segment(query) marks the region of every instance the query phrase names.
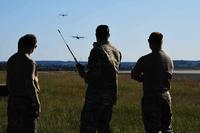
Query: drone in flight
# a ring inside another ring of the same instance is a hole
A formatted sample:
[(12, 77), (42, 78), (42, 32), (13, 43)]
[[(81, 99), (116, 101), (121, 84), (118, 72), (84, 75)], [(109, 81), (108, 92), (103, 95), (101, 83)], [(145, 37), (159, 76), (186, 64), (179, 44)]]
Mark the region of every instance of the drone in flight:
[(81, 39), (86, 38), (82, 36), (77, 36), (79, 35), (75, 36), (72, 36), (72, 38)]
[(60, 16), (64, 17), (69, 15), (65, 14), (59, 14), (59, 16)]

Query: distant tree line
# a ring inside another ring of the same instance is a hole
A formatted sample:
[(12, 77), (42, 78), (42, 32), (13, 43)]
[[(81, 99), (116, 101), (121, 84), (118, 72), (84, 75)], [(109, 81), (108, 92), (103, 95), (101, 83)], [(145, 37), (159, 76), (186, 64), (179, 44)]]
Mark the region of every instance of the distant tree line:
[[(37, 61), (37, 67), (39, 71), (76, 71), (76, 69), (75, 62), (70, 61), (66, 62), (60, 61)], [(200, 61), (191, 61), (179, 60), (175, 60), (174, 63), (174, 68), (177, 69), (200, 69)], [(120, 66), (120, 70), (128, 71), (132, 69), (134, 67), (135, 63), (136, 62), (122, 62)], [(5, 62), (0, 62), (0, 70), (2, 71), (6, 70), (6, 62), (4, 61)], [(80, 62), (81, 64), (86, 65), (87, 65), (87, 62)]]
[(39, 71), (72, 71), (76, 70), (75, 66), (69, 66), (55, 65), (56, 66), (52, 65), (46, 66), (37, 65), (38, 72)]

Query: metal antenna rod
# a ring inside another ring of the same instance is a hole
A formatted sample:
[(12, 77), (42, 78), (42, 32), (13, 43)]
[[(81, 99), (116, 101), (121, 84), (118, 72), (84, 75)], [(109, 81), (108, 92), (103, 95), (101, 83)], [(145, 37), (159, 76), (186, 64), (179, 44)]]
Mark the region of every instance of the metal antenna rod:
[(67, 47), (74, 59), (76, 63), (77, 65), (78, 63), (78, 62), (70, 48), (66, 42), (59, 29), (58, 30), (58, 31), (63, 40)]

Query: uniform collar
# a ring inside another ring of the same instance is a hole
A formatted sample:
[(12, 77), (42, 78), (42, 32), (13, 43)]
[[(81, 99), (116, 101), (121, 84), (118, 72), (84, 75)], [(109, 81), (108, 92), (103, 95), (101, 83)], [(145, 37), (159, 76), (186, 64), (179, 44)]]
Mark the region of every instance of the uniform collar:
[(94, 42), (93, 45), (95, 47), (100, 47), (100, 46), (109, 44), (109, 41), (105, 41), (101, 42)]

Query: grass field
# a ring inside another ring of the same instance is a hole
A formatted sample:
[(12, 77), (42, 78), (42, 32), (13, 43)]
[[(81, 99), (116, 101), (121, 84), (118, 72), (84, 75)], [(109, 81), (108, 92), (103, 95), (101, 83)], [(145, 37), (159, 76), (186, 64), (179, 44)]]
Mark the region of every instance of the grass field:
[[(84, 102), (85, 84), (79, 77), (76, 72), (40, 72), (39, 75), (41, 91), (40, 96), (41, 101), (42, 105), (42, 111), (38, 125), (38, 133), (79, 133), (79, 126), (80, 112)], [(200, 80), (196, 79), (195, 80), (189, 79), (182, 79), (173, 79), (172, 84), (172, 91), (171, 89), (173, 108), (173, 127), (176, 133), (200, 133)], [(118, 103), (114, 108), (112, 121), (111, 126), (114, 133), (144, 133), (143, 125), (141, 119), (140, 101), (142, 96), (142, 85), (130, 79), (130, 76), (126, 74), (121, 74), (119, 77), (119, 90)], [(0, 98), (0, 133), (4, 133), (6, 128), (7, 122), (6, 114), (7, 100), (6, 98)], [(5, 83), (5, 72), (0, 72), (0, 83)]]

